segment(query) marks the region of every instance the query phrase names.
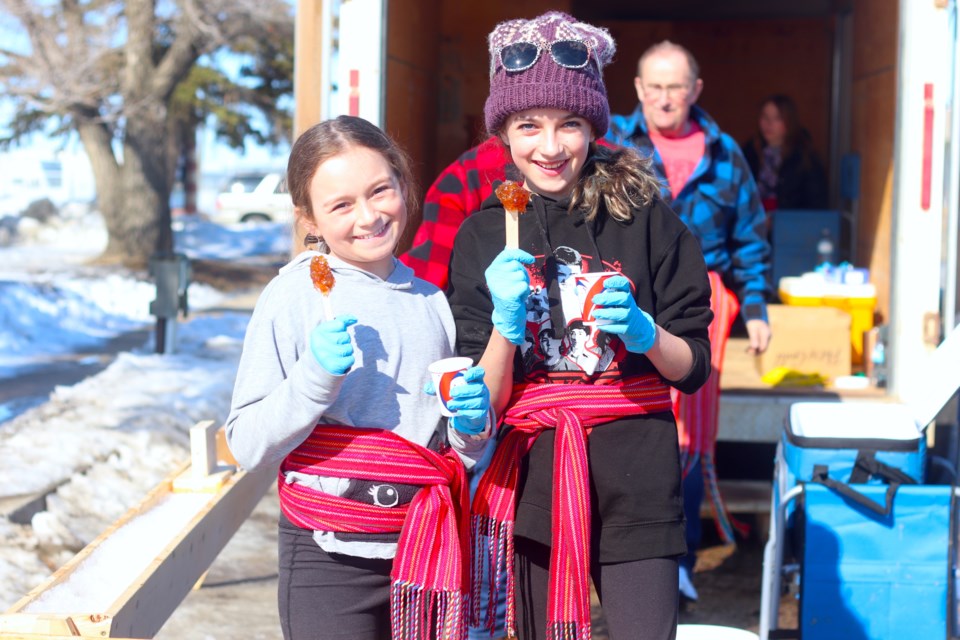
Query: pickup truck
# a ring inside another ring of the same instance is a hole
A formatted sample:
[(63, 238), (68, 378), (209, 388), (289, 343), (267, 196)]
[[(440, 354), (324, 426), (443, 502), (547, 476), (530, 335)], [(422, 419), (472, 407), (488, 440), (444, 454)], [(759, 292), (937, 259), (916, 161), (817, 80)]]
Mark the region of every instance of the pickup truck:
[(293, 204), (287, 191), (283, 174), (278, 172), (237, 174), (231, 178), (221, 193), (217, 196), (215, 209), (210, 217), (212, 221), (221, 224), (278, 222), (289, 223), (293, 221)]

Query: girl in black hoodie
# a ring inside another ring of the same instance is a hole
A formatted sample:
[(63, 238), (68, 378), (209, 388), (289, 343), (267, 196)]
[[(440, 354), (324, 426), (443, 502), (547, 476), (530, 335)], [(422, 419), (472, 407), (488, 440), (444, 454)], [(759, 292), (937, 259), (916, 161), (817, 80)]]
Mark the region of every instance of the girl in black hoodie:
[[(491, 88), (485, 107), (486, 128), (506, 145), (531, 197), (519, 221), (519, 248), (504, 248), (505, 211), (494, 195), (460, 227), (452, 255), (448, 295), (456, 322), (459, 353), (480, 360), (503, 429), (494, 460), (481, 480), (474, 503), (474, 530), (483, 562), (475, 562), (476, 578), (486, 578), (493, 593), (486, 607), (473, 603), (474, 621), (492, 625), (503, 573), (507, 576), (507, 631), (526, 639), (588, 637), (590, 624), (589, 577), (597, 588), (612, 639), (674, 638), (677, 623), (678, 557), (685, 552), (677, 431), (670, 404), (670, 388), (692, 394), (710, 375), (710, 286), (699, 244), (679, 218), (659, 198), (659, 187), (647, 163), (630, 150), (612, 150), (595, 144), (607, 129), (609, 109), (600, 70), (612, 57), (615, 45), (606, 30), (582, 23), (563, 13), (549, 12), (534, 19), (503, 22), (490, 34)], [(598, 291), (583, 297), (582, 273), (615, 272)]]

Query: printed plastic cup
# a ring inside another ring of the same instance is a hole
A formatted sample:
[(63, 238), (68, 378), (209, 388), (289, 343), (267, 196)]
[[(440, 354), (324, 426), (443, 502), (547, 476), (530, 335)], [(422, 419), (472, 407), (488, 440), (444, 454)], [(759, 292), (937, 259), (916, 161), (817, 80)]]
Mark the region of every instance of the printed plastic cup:
[(451, 357), (434, 362), (428, 368), (434, 385), (436, 396), (440, 402), (441, 412), (444, 416), (451, 417), (457, 413), (450, 410), (447, 405), (451, 398), (451, 390), (457, 386), (465, 383), (463, 375), (466, 370), (472, 366), (473, 360), (468, 357)]
[(617, 272), (611, 271), (584, 273), (574, 275), (574, 291), (580, 312), (580, 317), (584, 324), (597, 326), (610, 323), (605, 319), (598, 319), (593, 316), (594, 305), (592, 301), (595, 295), (601, 293), (604, 289), (604, 282), (611, 277), (621, 275)]

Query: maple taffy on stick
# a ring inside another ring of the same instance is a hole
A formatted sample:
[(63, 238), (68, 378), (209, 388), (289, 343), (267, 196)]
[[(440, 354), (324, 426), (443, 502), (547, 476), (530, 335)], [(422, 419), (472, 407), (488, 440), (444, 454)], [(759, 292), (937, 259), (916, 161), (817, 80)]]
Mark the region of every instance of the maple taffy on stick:
[(496, 188), (495, 193), (505, 210), (506, 248), (519, 248), (519, 215), (524, 212), (529, 201), (530, 193), (516, 182), (507, 180)]
[(311, 279), (315, 288), (321, 292), (324, 312), (324, 319), (328, 321), (333, 319), (333, 314), (329, 298), (329, 295), (335, 283), (335, 278), (325, 256), (321, 255), (317, 255), (311, 259), (310, 270)]

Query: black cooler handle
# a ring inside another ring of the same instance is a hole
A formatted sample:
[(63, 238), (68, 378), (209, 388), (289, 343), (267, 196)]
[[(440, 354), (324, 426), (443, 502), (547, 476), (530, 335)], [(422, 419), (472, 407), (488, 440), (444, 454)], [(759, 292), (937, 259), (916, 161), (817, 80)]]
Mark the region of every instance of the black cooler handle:
[[(880, 516), (886, 517), (890, 515), (897, 489), (903, 484), (916, 484), (916, 480), (899, 469), (886, 464), (876, 459), (873, 452), (859, 451), (848, 483), (841, 482), (829, 477), (829, 471), (827, 465), (815, 465), (813, 469), (813, 475), (810, 481), (827, 487), (859, 505), (872, 511)], [(852, 488), (849, 483), (865, 483), (871, 476), (880, 478), (889, 484), (885, 496), (885, 504), (878, 503)]]

